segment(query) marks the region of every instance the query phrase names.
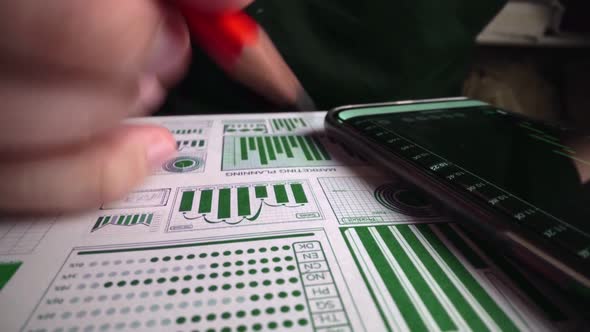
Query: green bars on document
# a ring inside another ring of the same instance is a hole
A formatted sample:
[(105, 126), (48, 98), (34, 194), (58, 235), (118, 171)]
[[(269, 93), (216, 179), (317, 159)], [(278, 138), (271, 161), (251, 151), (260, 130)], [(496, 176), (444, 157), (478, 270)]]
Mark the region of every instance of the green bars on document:
[(259, 136), (255, 137), (239, 137), (237, 144), (239, 151), (238, 155), (241, 161), (252, 160), (252, 155), (257, 155), (259, 161), (261, 165), (268, 165), (277, 160), (282, 160), (294, 158), (298, 158), (308, 161), (322, 161), (331, 160), (331, 156), (327, 151), (323, 144), (317, 137), (303, 136)]
[[(342, 231), (346, 241), (377, 303), (382, 316), (389, 330), (432, 330), (451, 331), (462, 330), (485, 331), (519, 331), (515, 320), (503, 310), (507, 306), (500, 306), (473, 270), (485, 270), (487, 274), (494, 273), (483, 259), (447, 224), (434, 226), (440, 232), (434, 232), (432, 228), (425, 224), (415, 225), (384, 226), (348, 228)], [(445, 238), (454, 245), (456, 251), (461, 253), (461, 258), (443, 242), (439, 234), (445, 234)]]
[(108, 215), (99, 217), (92, 228), (91, 232), (98, 230), (108, 225), (123, 226), (127, 226), (144, 225), (148, 226), (151, 225), (154, 216), (153, 213), (144, 213), (142, 214), (120, 215)]
[(197, 211), (198, 213), (203, 215), (212, 214), (219, 219), (227, 219), (233, 216), (240, 216), (244, 217), (252, 215), (258, 208), (263, 199), (269, 204), (278, 205), (303, 205), (309, 203), (309, 199), (302, 183), (279, 183), (277, 184), (243, 185), (230, 188), (185, 190), (181, 193), (178, 211), (183, 212)]
[(169, 131), (173, 134), (179, 135), (194, 134), (201, 134), (203, 133), (203, 129), (201, 128), (197, 128), (195, 129), (177, 129), (171, 130)]
[(299, 128), (304, 128), (308, 127), (307, 122), (302, 118), (281, 118), (277, 119), (271, 119), (273, 129), (276, 131), (287, 131), (291, 132)]
[(202, 140), (192, 140), (176, 141), (177, 147), (177, 149), (192, 148), (201, 148), (205, 147), (205, 140), (200, 139)]

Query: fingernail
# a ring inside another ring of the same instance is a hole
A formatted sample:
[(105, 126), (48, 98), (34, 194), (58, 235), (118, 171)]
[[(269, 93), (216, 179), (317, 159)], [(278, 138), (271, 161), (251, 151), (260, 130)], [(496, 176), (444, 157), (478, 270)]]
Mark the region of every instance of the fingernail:
[(182, 15), (177, 11), (166, 6), (162, 6), (163, 13), (164, 17), (156, 34), (153, 41), (151, 53), (146, 64), (145, 71), (145, 76), (155, 76), (166, 85), (171, 80), (175, 80), (183, 71), (187, 63), (190, 50), (190, 41), (188, 32)]
[(176, 154), (176, 146), (174, 141), (168, 138), (158, 135), (160, 136), (150, 143), (147, 149), (147, 159), (149, 164), (152, 168), (156, 168), (161, 167), (162, 164), (171, 158)]

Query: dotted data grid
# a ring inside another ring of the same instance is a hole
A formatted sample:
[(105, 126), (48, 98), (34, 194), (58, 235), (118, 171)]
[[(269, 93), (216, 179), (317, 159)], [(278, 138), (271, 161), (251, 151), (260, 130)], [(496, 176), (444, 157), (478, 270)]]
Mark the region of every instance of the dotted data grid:
[(54, 221), (28, 220), (9, 221), (5, 220), (0, 220), (0, 255), (23, 254), (29, 254), (34, 250), (54, 223)]
[(408, 219), (397, 213), (392, 212), (379, 203), (374, 197), (374, 186), (362, 178), (347, 177), (349, 178), (341, 177), (343, 178), (323, 178), (319, 180), (324, 188), (326, 195), (340, 223), (347, 224), (347, 221), (355, 218), (362, 218), (375, 217), (379, 218), (381, 222), (399, 222)]
[(254, 242), (216, 244), (185, 248), (109, 252), (83, 255), (73, 252), (53, 283), (30, 320), (26, 331), (69, 331), (156, 330), (173, 329), (211, 331), (250, 331), (267, 330), (320, 331), (337, 326), (339, 331), (349, 331), (348, 320), (319, 241), (299, 239), (276, 239)]

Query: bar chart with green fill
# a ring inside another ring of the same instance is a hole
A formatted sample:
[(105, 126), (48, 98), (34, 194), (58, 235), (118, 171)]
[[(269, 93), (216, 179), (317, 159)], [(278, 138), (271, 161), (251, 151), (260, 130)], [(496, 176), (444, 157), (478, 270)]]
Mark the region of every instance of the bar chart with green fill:
[(186, 140), (178, 140), (176, 141), (177, 149), (178, 151), (182, 151), (190, 149), (205, 149), (206, 147), (206, 142), (208, 142), (204, 139), (190, 139)]
[(440, 215), (431, 199), (391, 175), (390, 177), (331, 177), (319, 178), (318, 180), (340, 224), (372, 224), (395, 223), (407, 223), (443, 221), (447, 219)]
[(193, 120), (188, 119), (184, 120), (180, 120), (166, 121), (162, 123), (173, 135), (180, 136), (190, 135), (193, 136), (208, 135), (208, 132), (211, 125), (211, 121), (203, 120)]
[(151, 212), (139, 213), (140, 212), (132, 214), (123, 214), (101, 215), (94, 222), (90, 233), (98, 232), (101, 233), (104, 229), (108, 229), (112, 232), (118, 233), (128, 231), (129, 229), (133, 229), (133, 231), (157, 231), (161, 217), (158, 213)]
[(169, 232), (197, 230), (209, 228), (265, 224), (286, 222), (318, 220), (323, 218), (307, 181), (285, 181), (287, 182), (254, 183), (182, 188), (178, 190), (169, 224), (167, 228)]
[(268, 128), (265, 120), (261, 119), (262, 120), (229, 120), (223, 122), (224, 130), (224, 135), (259, 135), (268, 133)]
[(331, 143), (321, 135), (266, 135), (262, 136), (224, 136), (222, 169), (225, 171), (229, 170), (286, 167), (307, 167), (341, 165), (344, 160), (349, 164), (358, 164), (360, 160), (353, 159), (346, 155), (338, 145)]
[(342, 234), (368, 287), (389, 331), (526, 331), (551, 330), (568, 319), (563, 312), (556, 312), (557, 305), (551, 304), (550, 298), (534, 288), (525, 278), (518, 283), (510, 279), (519, 273), (514, 268), (503, 270), (489, 260), (485, 254), (452, 224), (428, 224), (341, 228)]
[(358, 316), (325, 233), (319, 231), (262, 233), (213, 239), (202, 239), (146, 244), (139, 246), (107, 246), (76, 249), (72, 251), (31, 314), (23, 331), (249, 331), (362, 331)]
[(310, 120), (299, 117), (293, 118), (275, 118), (269, 119), (272, 128), (274, 133), (292, 133), (303, 130), (307, 130), (312, 129), (311, 127)]
[(204, 128), (189, 128), (185, 129), (174, 129), (170, 130), (171, 133), (175, 135), (203, 135), (205, 131)]

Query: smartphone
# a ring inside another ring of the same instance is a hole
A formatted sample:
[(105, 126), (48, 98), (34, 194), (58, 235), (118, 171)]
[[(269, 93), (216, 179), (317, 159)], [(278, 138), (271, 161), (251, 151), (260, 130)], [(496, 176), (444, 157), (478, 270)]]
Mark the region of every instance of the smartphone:
[(398, 102), (340, 107), (327, 113), (326, 128), (329, 135), (353, 148), (371, 161), (396, 173), (426, 192), (456, 213), (463, 216), (462, 220), (515, 259), (554, 281), (560, 286), (585, 300), (590, 298), (590, 137), (587, 133), (542, 123), (479, 101), (461, 98)]

